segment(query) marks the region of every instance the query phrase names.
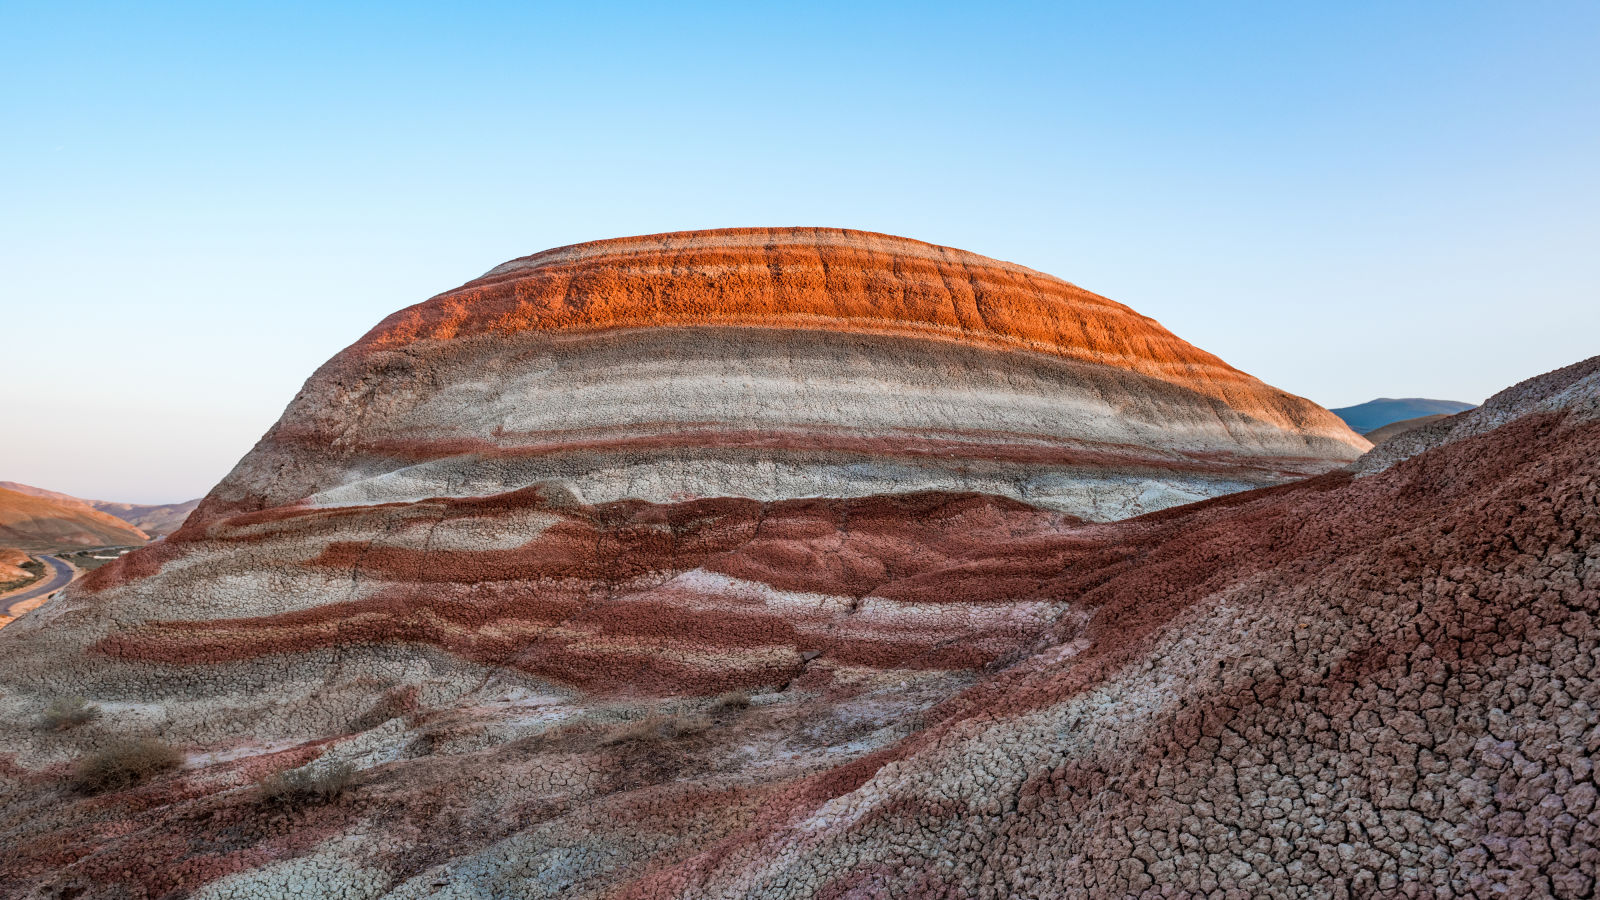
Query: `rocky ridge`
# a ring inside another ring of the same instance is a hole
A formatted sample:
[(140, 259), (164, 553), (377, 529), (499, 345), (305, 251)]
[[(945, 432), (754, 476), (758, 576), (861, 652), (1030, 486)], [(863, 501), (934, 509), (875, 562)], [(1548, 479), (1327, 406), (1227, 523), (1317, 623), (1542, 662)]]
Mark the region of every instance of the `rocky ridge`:
[(1438, 420), (1388, 440), (1381, 449), (1366, 454), (1350, 467), (1353, 472), (1364, 475), (1383, 470), (1426, 449), (1488, 432), (1518, 418), (1541, 412), (1576, 410), (1583, 414), (1592, 414), (1597, 385), (1600, 381), (1600, 357), (1582, 361), (1527, 380), (1502, 391), (1485, 401), (1482, 406)]

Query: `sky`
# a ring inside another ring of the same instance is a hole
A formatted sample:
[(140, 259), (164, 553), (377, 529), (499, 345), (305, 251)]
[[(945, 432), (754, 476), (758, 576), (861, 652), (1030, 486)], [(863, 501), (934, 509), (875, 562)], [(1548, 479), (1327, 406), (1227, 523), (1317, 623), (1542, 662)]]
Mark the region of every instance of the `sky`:
[(512, 257), (579, 241), (683, 229), (759, 225), (828, 225), (905, 235), (1025, 264), (1125, 303), (1247, 372), (1332, 408), (1390, 395), (1478, 401), (1512, 383), (1600, 351), (1600, 3), (1548, 2), (801, 4), (61, 4), (0, 0), (0, 376), (5, 391), (0, 477), (98, 499), (162, 503), (202, 495), (249, 450), (317, 366), (391, 312), (464, 282)]

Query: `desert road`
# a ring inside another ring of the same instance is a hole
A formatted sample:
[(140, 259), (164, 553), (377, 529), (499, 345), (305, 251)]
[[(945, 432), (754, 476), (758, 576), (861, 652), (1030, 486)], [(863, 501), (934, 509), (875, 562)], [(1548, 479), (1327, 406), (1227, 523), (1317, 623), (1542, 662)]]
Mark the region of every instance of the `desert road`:
[(46, 563), (52, 571), (44, 580), (34, 587), (21, 593), (5, 598), (8, 608), (5, 614), (13, 618), (17, 617), (37, 606), (50, 594), (68, 585), (75, 577), (76, 571), (71, 565), (53, 556), (40, 554), (36, 557)]

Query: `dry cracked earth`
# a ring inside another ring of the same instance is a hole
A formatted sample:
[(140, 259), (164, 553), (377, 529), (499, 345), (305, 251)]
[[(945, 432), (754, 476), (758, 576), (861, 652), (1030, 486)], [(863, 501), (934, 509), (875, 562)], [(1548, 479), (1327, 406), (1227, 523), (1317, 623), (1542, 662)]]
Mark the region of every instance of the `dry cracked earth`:
[[(1360, 439), (1244, 435), (1229, 455), (1192, 446), (1193, 427), (1118, 453), (1119, 477), (1159, 456), (1187, 479), (1212, 478), (1238, 458), (1259, 479), (1290, 444), (1323, 449), (1322, 475), (1275, 470), (1274, 485), (1119, 518), (1065, 490), (1033, 503), (1019, 490), (879, 490), (883, 444), (844, 445), (837, 430), (891, 427), (844, 408), (824, 447), (767, 447), (825, 486), (846, 465), (869, 467), (833, 495), (781, 496), (755, 465), (674, 468), (631, 496), (605, 496), (611, 478), (553, 478), (595, 450), (470, 423), (474, 441), (444, 450), (440, 369), (373, 361), (409, 386), (372, 411), (327, 400), (357, 377), (359, 346), (315, 376), (279, 425), (177, 534), (108, 566), (0, 633), (0, 892), (22, 898), (522, 898), (1591, 897), (1600, 863), (1595, 757), (1600, 748), (1600, 357), (1521, 383), (1473, 410), (1389, 441), (1350, 466)], [(374, 446), (430, 421), (429, 483)], [(957, 437), (977, 468), (998, 466), (993, 418), (973, 417)], [(146, 769), (98, 784), (83, 761), (153, 746)], [(965, 471), (949, 453), (916, 463), (934, 481)], [(479, 361), (481, 370), (533, 364), (514, 340), (508, 362)], [(1012, 455), (1004, 484), (1024, 484), (1030, 462)], [(1004, 428), (1008, 445), (1047, 443)], [(514, 450), (485, 455), (487, 438)]]

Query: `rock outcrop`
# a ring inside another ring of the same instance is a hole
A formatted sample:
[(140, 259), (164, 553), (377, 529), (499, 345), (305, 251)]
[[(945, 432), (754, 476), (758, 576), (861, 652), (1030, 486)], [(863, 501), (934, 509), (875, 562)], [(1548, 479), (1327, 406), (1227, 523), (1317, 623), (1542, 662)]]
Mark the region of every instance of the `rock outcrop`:
[(1126, 307), (1039, 272), (964, 252), (896, 237), (832, 229), (740, 229), (609, 240), (548, 251), (501, 265), (481, 278), (395, 314), (319, 370), (262, 442), (209, 497), (199, 516), (209, 518), (290, 505), (343, 506), (497, 494), (555, 480), (591, 503), (633, 498), (657, 502), (721, 496), (779, 499), (932, 490), (971, 490), (1009, 496), (1092, 519), (1113, 519), (1334, 468), (1370, 446), (1325, 410), (1233, 369)]
[(1542, 412), (1566, 412), (1573, 409), (1584, 415), (1593, 415), (1596, 395), (1600, 395), (1600, 357), (1594, 357), (1527, 380), (1504, 390), (1485, 401), (1483, 405), (1403, 433), (1385, 442), (1383, 447), (1363, 455), (1349, 470), (1359, 474), (1368, 474), (1384, 470), (1425, 450), (1488, 432), (1519, 418)]
[[(370, 429), (446, 390), (442, 371), (416, 362), (408, 391), (353, 390), (346, 430), (333, 429), (332, 387), (360, 353), (349, 351), (311, 382), (287, 417), (177, 534), (101, 569), (0, 633), (0, 890), (21, 896), (743, 898), (1166, 896), (1591, 896), (1600, 855), (1595, 759), (1600, 752), (1600, 358), (1523, 384), (1486, 405), (1479, 421), (1357, 475), (1345, 469), (1111, 523), (1002, 494), (942, 490), (876, 495), (596, 499), (580, 473), (526, 484), (534, 463), (441, 496), (410, 500), (398, 476), (368, 503), (327, 492), (381, 476)], [(105, 787), (72, 767), (142, 736), (159, 737), (184, 755)], [(428, 315), (395, 318), (356, 347), (377, 347), (392, 328), (418, 342)]]

